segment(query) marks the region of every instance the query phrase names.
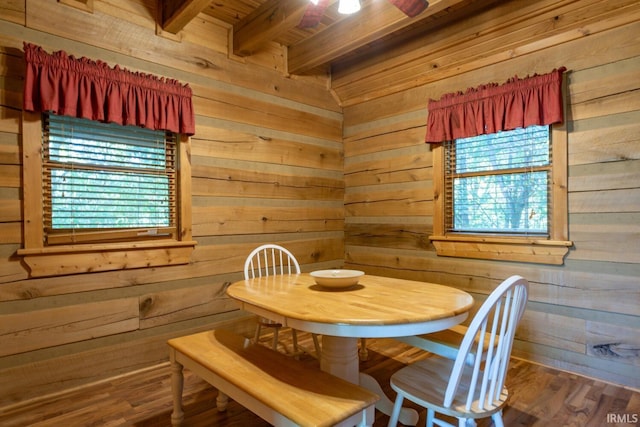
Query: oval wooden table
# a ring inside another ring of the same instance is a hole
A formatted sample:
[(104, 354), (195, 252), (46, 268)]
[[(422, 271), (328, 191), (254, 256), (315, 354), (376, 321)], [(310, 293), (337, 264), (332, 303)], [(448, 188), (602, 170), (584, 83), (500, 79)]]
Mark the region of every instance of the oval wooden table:
[[(293, 328), (322, 335), (321, 369), (332, 374), (368, 388), (380, 395), (381, 399), (375, 407), (388, 415), (392, 408), (392, 403), (384, 394), (379, 385), (372, 377), (359, 372), (359, 364), (357, 343), (359, 338), (376, 338), (418, 335), (443, 330), (464, 321), (473, 305), (473, 298), (466, 292), (450, 287), (432, 283), (368, 275), (363, 276), (356, 285), (342, 289), (329, 289), (318, 285), (308, 273), (289, 275), (277, 275), (238, 281), (229, 286), (227, 290), (228, 295), (239, 302), (242, 309)], [(418, 413), (406, 407), (401, 416), (401, 422), (406, 425), (416, 425)]]

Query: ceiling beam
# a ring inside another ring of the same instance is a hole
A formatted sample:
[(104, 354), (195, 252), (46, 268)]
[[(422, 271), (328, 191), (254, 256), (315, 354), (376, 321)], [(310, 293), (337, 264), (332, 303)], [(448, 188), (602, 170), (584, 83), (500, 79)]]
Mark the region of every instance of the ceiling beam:
[(233, 46), (234, 54), (240, 56), (245, 56), (250, 55), (266, 43), (275, 39), (280, 35), (296, 27), (299, 23), (309, 4), (309, 0), (268, 0), (244, 18), (234, 25), (233, 34)]
[(180, 31), (201, 12), (211, 5), (211, 0), (158, 0), (158, 7), (161, 8), (161, 26), (164, 31), (174, 34), (176, 34)]
[(320, 32), (288, 48), (288, 72), (292, 74), (303, 74), (322, 64), (329, 63), (347, 53), (362, 47), (376, 40), (428, 17), (466, 0), (431, 0), (429, 6), (424, 12), (413, 18), (409, 18), (397, 8), (387, 1), (379, 2), (373, 2), (359, 12), (333, 25), (330, 31)]

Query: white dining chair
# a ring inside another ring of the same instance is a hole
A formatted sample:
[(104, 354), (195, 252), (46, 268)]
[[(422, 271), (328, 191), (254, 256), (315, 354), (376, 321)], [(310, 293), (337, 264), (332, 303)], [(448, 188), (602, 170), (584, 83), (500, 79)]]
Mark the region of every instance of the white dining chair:
[[(489, 296), (479, 309), (467, 329), (455, 359), (451, 359), (435, 355), (412, 364), (394, 373), (391, 378), (391, 388), (398, 393), (388, 426), (396, 426), (403, 401), (407, 399), (427, 409), (427, 427), (440, 426), (454, 427), (454, 425), (434, 416), (437, 413), (457, 418), (459, 427), (476, 425), (475, 419), (491, 417), (496, 427), (503, 427), (502, 410), (507, 401), (508, 393), (505, 382), (513, 342), (517, 326), (524, 312), (528, 296), (528, 282), (520, 276), (512, 276), (501, 283)], [(472, 363), (469, 363), (469, 355), (472, 355)]]
[[(281, 274), (299, 274), (301, 270), (298, 262), (294, 255), (287, 249), (279, 245), (273, 244), (264, 244), (254, 249), (247, 257), (244, 266), (244, 275), (245, 279)], [(268, 327), (273, 329), (273, 339), (272, 346), (274, 350), (277, 350), (279, 336), (279, 332), (283, 325), (265, 318), (259, 318), (255, 334), (256, 343), (259, 340), (263, 327)], [(300, 354), (297, 338), (297, 333), (295, 329), (291, 329), (294, 354)], [(320, 358), (320, 348), (317, 335), (312, 334), (316, 356)]]

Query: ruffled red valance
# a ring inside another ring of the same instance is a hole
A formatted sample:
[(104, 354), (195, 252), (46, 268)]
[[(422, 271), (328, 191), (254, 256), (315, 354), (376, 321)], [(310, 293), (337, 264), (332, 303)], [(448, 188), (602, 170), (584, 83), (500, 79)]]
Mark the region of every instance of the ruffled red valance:
[(182, 85), (177, 81), (129, 71), (118, 66), (111, 68), (104, 62), (69, 56), (62, 50), (49, 55), (40, 47), (24, 42), (26, 66), (23, 106), (26, 111), (39, 112), (51, 111), (58, 114), (123, 125), (134, 125), (156, 130), (165, 130), (190, 135), (195, 134), (195, 119), (192, 101), (192, 92), (188, 85)]
[(547, 74), (520, 79), (516, 76), (503, 85), (491, 84), (469, 89), (464, 93), (454, 93), (445, 95), (439, 100), (429, 100), (426, 143), (440, 143), (446, 141), (535, 125), (546, 125), (563, 121), (562, 74), (567, 68), (561, 67)]

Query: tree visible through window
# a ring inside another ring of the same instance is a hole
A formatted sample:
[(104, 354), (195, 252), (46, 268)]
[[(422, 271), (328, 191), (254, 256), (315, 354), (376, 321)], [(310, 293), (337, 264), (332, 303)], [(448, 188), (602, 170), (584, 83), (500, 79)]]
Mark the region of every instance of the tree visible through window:
[(551, 156), (549, 126), (531, 126), (526, 128), (460, 139), (445, 144), (445, 212), (447, 232), (459, 232), (519, 235), (547, 235), (549, 227), (549, 191), (551, 179)]

